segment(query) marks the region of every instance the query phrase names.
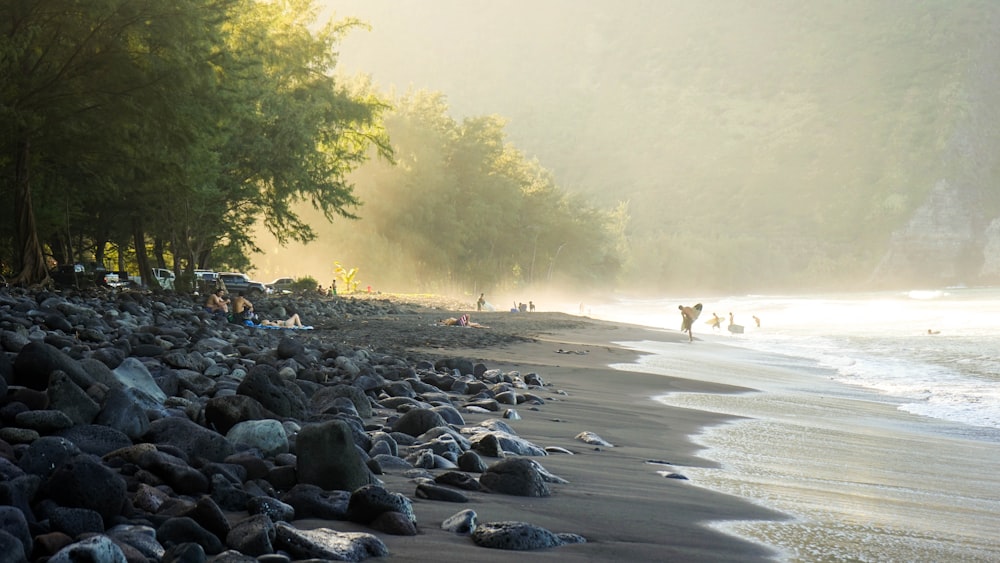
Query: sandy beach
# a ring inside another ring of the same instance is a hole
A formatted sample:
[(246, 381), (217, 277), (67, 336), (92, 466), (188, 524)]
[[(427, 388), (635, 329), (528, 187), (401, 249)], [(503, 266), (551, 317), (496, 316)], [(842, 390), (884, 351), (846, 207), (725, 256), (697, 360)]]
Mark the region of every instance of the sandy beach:
[[(390, 551), (389, 561), (426, 561), (430, 552), (437, 561), (512, 561), (526, 558), (559, 561), (746, 561), (767, 560), (775, 554), (765, 547), (713, 531), (704, 523), (719, 520), (784, 519), (783, 515), (760, 508), (737, 497), (714, 493), (687, 480), (665, 477), (669, 473), (684, 475), (686, 468), (715, 466), (710, 460), (700, 458), (689, 436), (729, 418), (694, 410), (666, 407), (653, 397), (675, 391), (718, 393), (746, 391), (725, 385), (611, 369), (609, 365), (634, 362), (639, 354), (613, 342), (652, 340), (680, 343), (679, 333), (552, 314), (518, 315), (498, 313), (474, 315), (476, 319), (504, 333), (521, 329), (534, 340), (476, 348), (451, 347), (438, 336), (428, 354), (437, 357), (443, 352), (484, 362), (490, 368), (538, 373), (549, 386), (538, 394), (547, 402), (540, 406), (516, 408), (522, 419), (508, 421), (520, 436), (542, 447), (559, 446), (576, 455), (555, 454), (537, 459), (548, 471), (570, 482), (555, 485), (549, 498), (527, 498), (471, 492), (468, 505), (413, 499), (421, 534), (414, 537), (383, 537)], [(476, 547), (468, 538), (440, 530), (441, 521), (467, 507), (476, 511), (480, 522), (513, 520), (536, 524), (557, 533), (565, 532), (583, 535), (588, 543), (530, 552), (509, 552)], [(413, 497), (414, 484), (408, 478), (392, 473), (381, 476), (387, 488)], [(593, 432), (615, 447), (595, 447), (575, 438), (580, 432)], [(483, 330), (447, 327), (445, 335), (480, 336)], [(464, 414), (467, 423), (473, 424), (496, 415)]]

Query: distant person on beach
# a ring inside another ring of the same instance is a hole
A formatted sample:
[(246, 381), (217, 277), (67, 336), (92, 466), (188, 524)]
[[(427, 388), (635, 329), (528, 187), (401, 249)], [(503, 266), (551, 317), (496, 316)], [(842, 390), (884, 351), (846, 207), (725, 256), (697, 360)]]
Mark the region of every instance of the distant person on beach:
[(710, 320), (709, 323), (712, 328), (716, 330), (721, 330), (721, 323), (723, 319), (713, 312), (713, 319)]
[(682, 332), (687, 332), (689, 336), (689, 341), (693, 341), (692, 327), (695, 320), (699, 317), (702, 310), (702, 304), (700, 302), (692, 307), (680, 305), (678, 307), (682, 316)]
[(331, 295), (336, 297), (337, 293), (337, 284), (336, 279), (332, 279), (331, 290)]
[(761, 325), (761, 322), (759, 318), (756, 315), (752, 316), (752, 317), (755, 322), (757, 328), (758, 326), (758, 329)]
[(477, 311), (482, 311), (484, 306), (485, 306), (486, 301), (484, 295), (484, 293), (481, 293), (477, 301)]
[(536, 308), (534, 303), (532, 302), (534, 301), (529, 301), (529, 312), (535, 312)]
[(730, 333), (735, 334), (740, 334), (744, 332), (744, 327), (735, 323), (734, 319), (734, 315), (731, 311), (729, 314), (729, 322), (728, 329)]

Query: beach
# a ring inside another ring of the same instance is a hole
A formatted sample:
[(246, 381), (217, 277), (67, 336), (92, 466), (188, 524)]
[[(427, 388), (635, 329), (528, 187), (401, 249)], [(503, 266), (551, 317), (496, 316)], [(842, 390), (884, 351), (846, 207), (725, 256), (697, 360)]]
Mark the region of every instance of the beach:
[[(573, 456), (550, 455), (539, 460), (547, 469), (571, 482), (556, 486), (552, 498), (529, 501), (480, 494), (475, 500), (481, 519), (516, 519), (587, 537), (588, 543), (535, 552), (529, 556), (557, 560), (814, 561), (818, 560), (923, 561), (991, 561), (1000, 556), (1000, 542), (994, 532), (1000, 524), (1000, 444), (995, 430), (916, 416), (898, 408), (908, 402), (838, 382), (833, 373), (809, 360), (735, 347), (729, 337), (704, 332), (691, 344), (679, 331), (546, 313), (535, 316), (497, 313), (476, 316), (504, 332), (515, 332), (518, 324), (535, 340), (476, 349), (448, 349), (505, 370), (535, 371), (552, 385), (546, 404), (531, 410), (517, 409), (524, 419), (510, 423), (520, 435), (542, 446), (562, 446), (577, 453)], [(483, 553), (460, 538), (424, 526), (418, 539), (389, 539), (393, 560), (421, 560), (422, 546), (408, 552), (408, 541), (442, 543), (442, 556), (465, 560), (513, 560), (519, 553)], [(616, 447), (594, 449), (573, 438), (581, 431), (595, 432)], [(448, 517), (452, 508), (420, 504), (433, 521)], [(668, 473), (684, 474), (689, 480), (666, 479)]]
[[(522, 331), (534, 340), (484, 348), (451, 348), (446, 353), (471, 358), (503, 371), (536, 372), (551, 386), (538, 393), (546, 404), (532, 408), (516, 407), (521, 419), (508, 422), (520, 436), (538, 445), (563, 447), (576, 455), (552, 454), (537, 459), (547, 470), (570, 483), (553, 485), (552, 497), (534, 499), (482, 493), (471, 494), (469, 506), (414, 499), (421, 532), (417, 537), (383, 537), (390, 550), (389, 561), (426, 561), (429, 549), (439, 561), (514, 561), (526, 558), (559, 561), (681, 561), (763, 561), (776, 554), (773, 550), (711, 529), (706, 523), (719, 520), (784, 519), (782, 514), (756, 506), (739, 497), (712, 492), (687, 480), (666, 477), (667, 473), (683, 475), (694, 467), (718, 467), (712, 460), (700, 457), (690, 436), (732, 418), (695, 410), (668, 407), (657, 401), (656, 396), (673, 392), (721, 394), (747, 391), (734, 386), (614, 369), (610, 365), (635, 362), (640, 354), (615, 342), (653, 340), (687, 346), (678, 333), (549, 313), (528, 314), (486, 313), (474, 317), (502, 331)], [(480, 521), (514, 520), (532, 523), (554, 531), (584, 535), (586, 543), (524, 553), (479, 548), (466, 538), (439, 529), (439, 523), (464, 507), (475, 509)], [(388, 488), (410, 495), (414, 485), (403, 476), (381, 475)], [(594, 447), (574, 438), (582, 432), (593, 432), (615, 447)], [(470, 425), (491, 416), (462, 414)]]
[[(30, 546), (29, 521), (41, 533), (51, 529), (70, 550), (87, 542), (80, 529), (103, 532), (123, 547), (155, 531), (155, 544), (143, 546), (166, 562), (163, 550), (201, 533), (211, 560), (225, 549), (299, 559), (342, 559), (324, 554), (369, 541), (372, 551), (348, 560), (427, 561), (513, 561), (527, 558), (558, 561), (991, 561), (1000, 557), (1000, 433), (997, 428), (919, 416), (914, 401), (841, 381), (849, 372), (837, 372), (810, 359), (743, 347), (764, 332), (747, 331), (743, 341), (701, 329), (692, 343), (680, 331), (560, 313), (472, 312), (469, 304), (452, 300), (377, 295), (344, 299), (289, 296), (260, 301), (257, 308), (274, 319), (295, 310), (314, 327), (308, 330), (265, 330), (216, 321), (183, 296), (142, 294), (72, 295), (0, 293), (4, 380), (8, 385), (1, 432), (9, 471), (7, 516), (22, 518), (20, 541)], [(552, 477), (540, 495), (434, 485), (467, 455), (483, 464), (461, 470), (487, 489), (507, 461), (530, 459)], [(563, 537), (532, 543), (529, 552), (482, 547), (482, 537), (442, 529), (442, 523), (463, 511), (472, 511), (482, 531), (510, 522)], [(403, 504), (376, 511), (410, 519), (404, 528), (388, 527), (352, 505), (372, 485)], [(523, 443), (496, 449), (475, 437), (462, 446), (452, 437), (441, 441), (430, 430), (480, 436), (507, 433), (483, 422), (504, 423)], [(119, 494), (93, 496), (71, 461), (85, 465)], [(55, 464), (31, 462), (47, 448), (62, 448), (65, 439), (86, 448)], [(937, 357), (961, 357), (974, 339), (958, 336), (940, 342)], [(66, 511), (92, 516), (89, 524), (38, 516)], [(452, 459), (430, 459), (433, 447), (463, 447)], [(328, 538), (322, 546), (303, 550), (310, 529)], [(287, 511), (259, 514), (261, 501), (281, 503)], [(208, 481), (207, 471), (228, 473), (229, 485)], [(979, 393), (989, 414), (989, 385), (964, 390)], [(46, 544), (29, 561), (54, 553), (59, 544)], [(891, 337), (897, 359), (909, 340)], [(971, 367), (990, 366), (994, 358), (984, 352)], [(425, 418), (431, 427), (413, 428), (411, 413)], [(472, 316), (469, 327), (449, 322), (464, 314)], [(40, 476), (46, 486), (35, 488), (26, 472)], [(260, 434), (238, 433), (236, 427), (260, 429)], [(924, 353), (924, 336), (911, 348)]]

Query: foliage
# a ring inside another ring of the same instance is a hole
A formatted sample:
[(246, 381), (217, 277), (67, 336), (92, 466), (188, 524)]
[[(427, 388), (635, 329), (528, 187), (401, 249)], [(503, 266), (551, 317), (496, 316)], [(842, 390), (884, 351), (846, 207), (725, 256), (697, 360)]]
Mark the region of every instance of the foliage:
[[(405, 3), (370, 0), (365, 3), (373, 22), (393, 31), (392, 41), (372, 42), (353, 61), (402, 86), (412, 81), (412, 68), (428, 68), (444, 51), (451, 54), (448, 65), (436, 65), (432, 83), (450, 96), (457, 115), (497, 112), (509, 119), (509, 138), (555, 173), (559, 184), (603, 207), (629, 201), (630, 220), (624, 278), (632, 286), (728, 291), (824, 286), (855, 288), (866, 281), (885, 253), (893, 232), (908, 222), (940, 179), (977, 193), (985, 212), (1000, 215), (1000, 115), (995, 100), (1000, 81), (996, 52), (1000, 3), (992, 0), (909, 0), (905, 2), (802, 2), (798, 0), (617, 2), (552, 0), (534, 5), (530, 15), (483, 0), (454, 3)], [(489, 9), (491, 28), (452, 26), (447, 29), (405, 25), (413, 19), (466, 21)], [(499, 80), (471, 80), (485, 64)], [(476, 49), (446, 51), (450, 46), (469, 44)], [(409, 52), (404, 60), (391, 54)]]
[(394, 163), (372, 161), (362, 169), (359, 194), (366, 200), (361, 214), (370, 239), (385, 245), (369, 254), (400, 256), (392, 262), (392, 269), (423, 290), (438, 291), (456, 288), (502, 289), (568, 281), (596, 286), (615, 279), (623, 259), (624, 248), (619, 237), (628, 218), (600, 210), (558, 188), (551, 174), (506, 140), (506, 121), (495, 115), (469, 117), (459, 122), (450, 117), (443, 94), (418, 90), (402, 96), (384, 122), (393, 142)]
[(177, 262), (174, 269), (205, 267), (243, 269), (255, 245), (248, 232), (259, 221), (281, 240), (309, 240), (315, 235), (293, 210), (293, 203), (304, 202), (323, 213), (326, 219), (351, 217), (358, 203), (347, 175), (369, 156), (369, 146), (388, 155), (388, 144), (379, 122), (386, 105), (368, 91), (343, 89), (333, 78), (337, 42), (361, 22), (345, 20), (312, 30), (315, 11), (310, 0), (178, 0), (164, 3), (158, 0), (17, 0), (0, 4), (0, 77), (0, 121), (7, 134), (0, 136), (0, 208), (14, 213), (0, 224), (0, 238), (16, 244), (0, 244), (0, 263), (14, 263), (23, 283), (38, 282), (45, 274), (42, 252), (60, 263), (89, 258), (101, 261), (108, 244), (134, 247), (138, 271), (148, 276), (147, 243), (160, 240)]
[(341, 283), (341, 293), (355, 293), (360, 282), (356, 278), (359, 268), (355, 267), (349, 268), (344, 268), (339, 262), (335, 261), (334, 264), (334, 273), (337, 279), (339, 279)]
[(298, 278), (292, 283), (291, 288), (293, 292), (305, 293), (306, 292), (313, 292), (317, 290), (319, 284), (316, 279), (308, 276)]

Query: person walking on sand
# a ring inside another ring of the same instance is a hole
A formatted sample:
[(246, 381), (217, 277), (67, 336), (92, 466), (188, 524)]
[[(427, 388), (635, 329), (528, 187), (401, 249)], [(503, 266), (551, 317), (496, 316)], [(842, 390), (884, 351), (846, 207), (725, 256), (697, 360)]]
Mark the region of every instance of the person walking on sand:
[(687, 332), (689, 336), (689, 342), (693, 342), (692, 328), (695, 320), (700, 316), (702, 309), (702, 304), (698, 303), (694, 307), (690, 307), (681, 305), (678, 306), (682, 316), (682, 332)]
[(481, 293), (477, 301), (477, 311), (482, 311), (484, 306), (485, 306), (486, 301), (485, 300), (484, 293)]

